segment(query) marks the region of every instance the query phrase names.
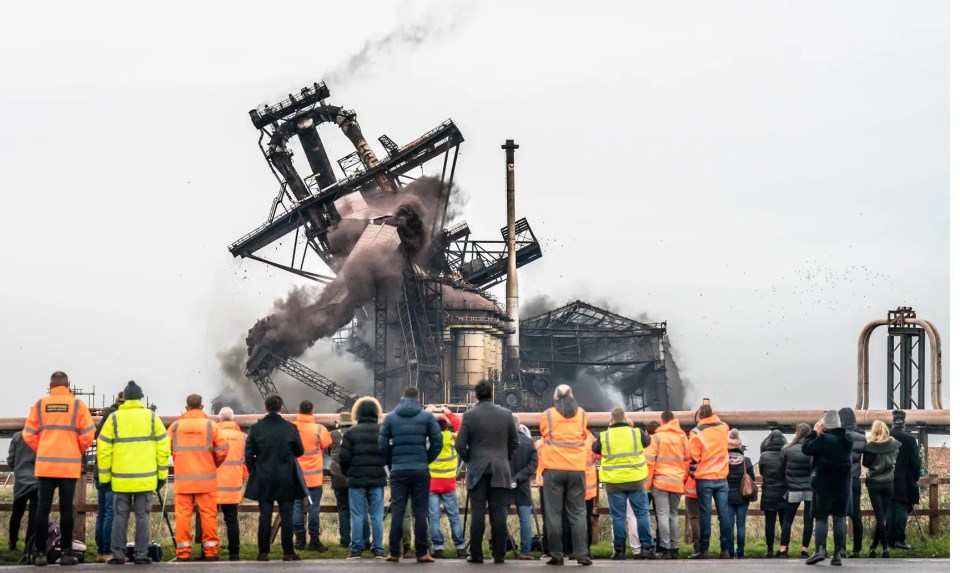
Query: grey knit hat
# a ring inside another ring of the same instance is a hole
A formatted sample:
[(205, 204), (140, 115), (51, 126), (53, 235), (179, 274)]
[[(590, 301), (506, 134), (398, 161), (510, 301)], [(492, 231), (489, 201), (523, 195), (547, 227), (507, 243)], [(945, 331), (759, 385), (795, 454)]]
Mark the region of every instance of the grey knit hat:
[(826, 412), (823, 417), (823, 427), (827, 430), (836, 429), (841, 427), (841, 423), (839, 415), (836, 410), (831, 410)]

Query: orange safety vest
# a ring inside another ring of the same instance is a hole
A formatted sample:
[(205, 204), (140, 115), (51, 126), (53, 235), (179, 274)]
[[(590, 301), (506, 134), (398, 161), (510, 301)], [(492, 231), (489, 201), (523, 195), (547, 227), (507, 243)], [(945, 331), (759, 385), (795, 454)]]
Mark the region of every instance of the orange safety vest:
[(191, 409), (184, 413), (168, 430), (171, 442), (171, 450), (174, 462), (175, 483), (175, 494), (212, 493), (218, 491), (217, 478), (217, 469), (224, 461), (228, 453), (229, 446), (220, 429), (201, 409)]
[(686, 435), (680, 427), (678, 420), (674, 419), (660, 426), (653, 436), (650, 448), (651, 452), (647, 454), (647, 462), (650, 467), (653, 478), (652, 485), (662, 491), (677, 493), (684, 493), (684, 484), (688, 473), (690, 458), (689, 449)]
[(541, 446), (540, 456), (545, 470), (581, 471), (587, 454), (587, 437), (591, 435), (587, 428), (587, 417), (585, 411), (579, 407), (573, 417), (568, 418), (563, 415), (554, 407), (547, 410), (541, 415), (540, 430), (543, 442)]
[(585, 472), (585, 500), (588, 501), (597, 497), (599, 488), (596, 464), (597, 455), (592, 450), (592, 445), (595, 440), (593, 434), (588, 434), (587, 444), (586, 452), (587, 452)]
[(323, 486), (323, 451), (332, 444), (332, 438), (326, 427), (315, 422), (313, 414), (307, 414), (297, 413), (296, 423), (304, 449), (304, 454), (297, 459), (303, 473), (307, 488), (314, 488)]
[(246, 436), (234, 421), (223, 421), (218, 424), (228, 445), (227, 455), (224, 461), (217, 470), (217, 504), (237, 504), (241, 502), (243, 495), (243, 483), (248, 473), (244, 460), (244, 453)]
[(643, 448), (645, 461), (648, 470), (647, 475), (644, 479), (644, 487), (647, 492), (649, 492), (651, 488), (653, 479), (654, 464), (652, 460), (652, 456), (654, 449), (654, 435), (650, 435), (651, 441), (647, 447)]
[(535, 475), (534, 486), (543, 488), (543, 460), (542, 455), (540, 455), (542, 439), (538, 439), (535, 443), (535, 448), (537, 452), (538, 456), (538, 463)]
[(50, 394), (37, 402), (28, 415), (22, 434), (23, 441), (37, 452), (34, 473), (36, 477), (77, 479), (81, 476), (82, 455), (90, 446), (94, 440), (96, 427), (86, 404), (74, 396), (66, 386), (57, 386), (50, 389)]
[(686, 497), (694, 499), (697, 499), (696, 479), (688, 474), (684, 483), (684, 490), (683, 492)]
[(696, 465), (694, 476), (696, 479), (710, 480), (725, 479), (729, 472), (729, 459), (727, 445), (728, 425), (722, 422), (717, 416), (715, 415), (700, 419), (700, 424), (690, 432), (690, 449), (691, 459)]

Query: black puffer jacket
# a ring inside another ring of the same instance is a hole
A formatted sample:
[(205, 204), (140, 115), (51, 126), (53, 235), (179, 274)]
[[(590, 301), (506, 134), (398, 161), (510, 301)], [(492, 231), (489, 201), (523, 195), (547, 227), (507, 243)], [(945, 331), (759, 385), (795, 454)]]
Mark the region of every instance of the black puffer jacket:
[(787, 489), (783, 449), (787, 441), (779, 430), (773, 430), (761, 444), (761, 454), (758, 461), (759, 471), (762, 479), (760, 506), (763, 511), (777, 511), (784, 505)]
[(851, 481), (852, 489), (860, 491), (860, 479), (862, 472), (862, 455), (864, 451), (866, 440), (864, 433), (857, 429), (854, 411), (850, 408), (843, 408), (838, 411), (842, 427), (847, 431), (847, 435), (850, 439), (852, 443), (851, 462)]
[(740, 488), (745, 470), (752, 479), (757, 480), (752, 462), (749, 458), (744, 455), (741, 448), (734, 449), (728, 449), (729, 463), (729, 472), (727, 477), (728, 487), (728, 505), (740, 505), (748, 502), (742, 499)]
[(851, 494), (850, 472), (852, 443), (842, 426), (819, 432), (812, 432), (805, 437), (802, 446), (803, 452), (813, 457), (813, 473), (811, 484), (814, 494), (813, 516), (819, 519), (834, 515), (845, 515), (847, 504)]
[(380, 408), (379, 404), (371, 398), (362, 398), (355, 404), (353, 412), (357, 424), (345, 432), (340, 447), (339, 458), (341, 469), (346, 477), (348, 487), (354, 488), (369, 487), (385, 487), (387, 482), (385, 467), (387, 463), (387, 457), (381, 453), (378, 445)]
[(797, 491), (811, 491), (812, 461), (811, 457), (803, 453), (802, 448), (802, 443), (795, 443), (783, 449), (784, 473), (786, 484), (786, 488), (788, 492)]

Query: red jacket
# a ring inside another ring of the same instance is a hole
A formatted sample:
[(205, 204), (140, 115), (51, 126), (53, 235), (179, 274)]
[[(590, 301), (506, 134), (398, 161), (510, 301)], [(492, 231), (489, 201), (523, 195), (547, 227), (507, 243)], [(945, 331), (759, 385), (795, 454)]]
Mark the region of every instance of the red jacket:
[[(454, 474), (454, 477), (442, 478), (431, 477), (430, 493), (435, 493), (439, 494), (448, 493), (455, 490), (456, 486), (456, 478)], [(455, 435), (458, 431), (461, 424), (460, 418), (455, 413), (445, 414), (450, 423), (450, 428), (444, 431), (452, 431), (454, 434), (454, 443), (455, 441)]]

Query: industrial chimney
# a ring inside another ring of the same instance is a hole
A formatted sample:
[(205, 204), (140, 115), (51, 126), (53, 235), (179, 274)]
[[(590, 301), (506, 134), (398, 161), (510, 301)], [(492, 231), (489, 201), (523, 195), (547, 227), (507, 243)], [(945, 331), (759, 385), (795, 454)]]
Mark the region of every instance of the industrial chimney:
[(506, 312), (512, 332), (508, 334), (506, 345), (505, 381), (511, 384), (520, 383), (520, 368), (519, 345), (520, 338), (519, 327), (519, 292), (517, 271), (516, 248), (515, 189), (514, 172), (515, 174), (514, 155), (515, 150), (519, 148), (512, 139), (508, 139), (502, 147), (506, 152), (506, 182), (507, 204), (507, 251), (508, 255), (506, 285)]

